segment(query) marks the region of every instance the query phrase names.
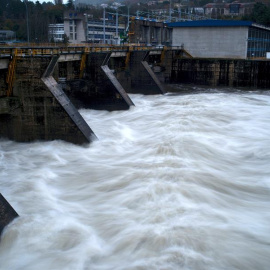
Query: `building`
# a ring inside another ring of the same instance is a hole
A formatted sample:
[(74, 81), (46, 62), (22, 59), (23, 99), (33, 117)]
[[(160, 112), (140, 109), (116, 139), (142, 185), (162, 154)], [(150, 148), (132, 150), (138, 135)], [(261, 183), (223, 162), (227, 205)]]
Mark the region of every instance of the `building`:
[(241, 59), (252, 58), (265, 58), (267, 53), (270, 52), (270, 28), (266, 27), (247, 21), (217, 20), (205, 20), (203, 21), (192, 21), (169, 23), (167, 27), (172, 28), (172, 46), (183, 46), (193, 57), (214, 58), (237, 58)]
[(0, 41), (1, 43), (6, 42), (10, 42), (16, 40), (16, 33), (14, 31), (6, 30), (0, 30)]
[(225, 11), (225, 8), (226, 4), (224, 3), (209, 3), (204, 6), (204, 14), (207, 16), (211, 17), (215, 18), (213, 17), (224, 15)]
[(110, 20), (106, 20), (105, 23), (105, 33), (104, 30), (104, 24), (103, 20), (89, 20), (87, 25), (88, 29), (88, 31), (87, 42), (92, 43), (104, 43), (104, 33), (105, 35), (105, 44), (119, 44), (121, 43), (120, 38), (124, 33), (125, 32), (125, 28), (123, 24), (119, 25), (117, 25), (115, 21)]
[(95, 5), (100, 4), (100, 1), (98, 0), (74, 0), (73, 2), (75, 7), (77, 8), (91, 6), (91, 5)]
[(168, 28), (166, 23), (142, 17), (131, 17), (131, 20), (129, 26), (129, 42), (133, 44), (144, 45), (152, 45), (156, 46), (161, 45), (165, 45), (169, 46), (171, 43), (171, 32), (172, 32), (170, 28)]
[(231, 3), (226, 5), (224, 15), (235, 16), (240, 16), (238, 15), (244, 16), (242, 15), (247, 15), (251, 14), (255, 4), (255, 2), (241, 3), (237, 2), (239, 1), (235, 1)]
[(86, 23), (88, 19), (88, 16), (92, 16), (89, 14), (85, 14), (79, 13), (75, 11), (65, 11), (64, 14), (64, 32), (67, 36), (69, 40), (69, 43), (76, 44), (85, 43), (86, 41), (86, 34), (87, 36), (86, 29)]
[(49, 40), (49, 42), (62, 42), (64, 38), (64, 24), (49, 24), (48, 28), (49, 30), (48, 36)]
[(213, 18), (215, 18), (219, 16), (231, 16), (229, 17), (237, 16), (242, 15), (240, 16), (251, 14), (255, 4), (255, 2), (240, 3), (239, 1), (235, 1), (231, 3), (223, 3), (225, 2), (219, 3), (209, 3), (204, 6), (204, 11), (205, 15), (210, 16)]
[(123, 24), (119, 24), (113, 20), (108, 20), (106, 17), (105, 24), (105, 30), (104, 27), (104, 23), (103, 19), (97, 20), (93, 20), (93, 15), (84, 13), (79, 13), (75, 11), (68, 11), (64, 13), (64, 31), (68, 38), (70, 43), (74, 44), (87, 43), (104, 43), (104, 34), (105, 36), (105, 44), (120, 44), (120, 36), (125, 32), (125, 27)]

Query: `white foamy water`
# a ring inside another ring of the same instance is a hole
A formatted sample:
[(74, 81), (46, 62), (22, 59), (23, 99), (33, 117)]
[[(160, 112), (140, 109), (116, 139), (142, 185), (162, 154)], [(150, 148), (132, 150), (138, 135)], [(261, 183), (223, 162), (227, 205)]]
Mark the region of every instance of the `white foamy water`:
[(269, 92), (224, 92), (213, 90), (206, 93), (173, 94), (152, 96), (130, 95), (136, 106), (127, 111), (114, 112), (87, 110), (80, 111), (99, 139), (93, 143), (82, 147), (61, 141), (26, 143), (17, 143), (6, 140), (0, 140), (0, 191), (20, 215), (3, 233), (0, 244), (0, 270), (7, 270), (126, 270), (158, 269), (223, 270), (270, 270), (270, 97)]

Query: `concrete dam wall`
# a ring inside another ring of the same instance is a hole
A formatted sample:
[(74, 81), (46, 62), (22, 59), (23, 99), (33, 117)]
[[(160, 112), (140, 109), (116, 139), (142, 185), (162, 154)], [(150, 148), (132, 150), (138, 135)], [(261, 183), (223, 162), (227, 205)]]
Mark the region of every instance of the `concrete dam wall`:
[(220, 86), (258, 88), (265, 89), (270, 87), (270, 78), (269, 73), (270, 61), (254, 60), (220, 59), (196, 59), (180, 48), (165, 48), (157, 49), (124, 47), (113, 50), (109, 48), (99, 48), (99, 50), (86, 52), (85, 47), (79, 48), (56, 49), (50, 50), (46, 49), (38, 55), (26, 54), (31, 50), (27, 48), (19, 56), (16, 49), (10, 49), (8, 53), (0, 55), (0, 136), (16, 141), (27, 142), (38, 140), (54, 140), (59, 139), (78, 144), (91, 142), (96, 136), (77, 110), (81, 108), (109, 110), (126, 110), (135, 105), (127, 93), (154, 94), (165, 94), (170, 87), (170, 83), (206, 85), (213, 87)]
[[(48, 76), (53, 72), (56, 62), (50, 65), (54, 58), (44, 58), (24, 58), (16, 60), (16, 78), (13, 85), (12, 94), (9, 96), (2, 96), (0, 99), (0, 109), (1, 137), (5, 137), (16, 141), (25, 142), (39, 140), (52, 140), (59, 139), (79, 144), (89, 142), (94, 135), (85, 122), (82, 124), (84, 120), (78, 117), (78, 113), (61, 89), (53, 90), (55, 86), (52, 82), (52, 76)], [(82, 132), (82, 125), (85, 126), (83, 130), (88, 132)], [(1, 84), (5, 85), (3, 78)], [(51, 69), (49, 72), (47, 68)]]
[[(40, 140), (54, 140), (59, 139), (78, 144), (87, 143), (96, 138), (94, 133), (78, 112), (79, 108), (110, 110), (126, 110), (135, 105), (126, 92), (133, 92), (145, 94), (164, 94), (165, 90), (147, 62), (150, 61), (149, 52), (132, 51), (132, 57), (130, 51), (112, 51), (106, 48), (102, 51), (93, 52), (77, 51), (77, 48), (69, 49), (65, 52), (45, 49), (40, 51), (38, 55), (32, 53), (32, 49), (26, 48), (19, 53), (17, 49), (10, 49), (8, 54), (2, 54), (0, 61), (1, 66), (0, 85), (0, 121), (1, 125), (0, 136), (16, 141), (25, 142)], [(156, 50), (157, 55), (161, 55)]]
[(172, 64), (171, 82), (176, 83), (190, 83), (199, 85), (220, 86), (239, 87), (243, 87), (264, 89), (270, 87), (270, 61), (260, 60), (213, 59), (175, 59)]

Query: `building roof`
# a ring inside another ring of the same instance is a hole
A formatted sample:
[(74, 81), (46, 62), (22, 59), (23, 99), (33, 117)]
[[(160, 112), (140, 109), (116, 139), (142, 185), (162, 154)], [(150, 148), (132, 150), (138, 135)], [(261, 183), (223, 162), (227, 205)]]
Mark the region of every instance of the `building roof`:
[(216, 27), (240, 27), (242, 26), (253, 27), (270, 31), (270, 27), (269, 27), (262, 25), (249, 21), (229, 20), (209, 20), (187, 21), (181, 21), (179, 22), (167, 23), (168, 28), (169, 27)]
[(0, 33), (3, 34), (3, 33), (6, 34), (13, 34), (16, 32), (9, 30), (0, 30)]
[(200, 20), (196, 21), (183, 21), (171, 23), (168, 23), (168, 27), (227, 27), (246, 26), (252, 26), (253, 23), (250, 21), (246, 21), (228, 20)]

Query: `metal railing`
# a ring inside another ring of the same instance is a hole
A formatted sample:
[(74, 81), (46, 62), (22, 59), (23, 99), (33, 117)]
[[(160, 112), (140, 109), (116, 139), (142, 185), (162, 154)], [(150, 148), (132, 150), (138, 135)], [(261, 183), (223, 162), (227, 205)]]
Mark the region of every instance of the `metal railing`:
[[(92, 46), (80, 44), (75, 45), (77, 46), (54, 47), (50, 46), (43, 46), (45, 47), (39, 46), (40, 47), (34, 46), (28, 46), (4, 47), (0, 47), (0, 58), (8, 57), (12, 56), (15, 50), (17, 50), (17, 54), (21, 57), (49, 56), (56, 55), (74, 54), (95, 53), (114, 52), (118, 52), (139, 51), (145, 51), (158, 50), (162, 51), (166, 46), (144, 46), (135, 44), (125, 45), (120, 45), (98, 46)], [(167, 50), (180, 50), (181, 48), (179, 45), (174, 47), (166, 47)]]

